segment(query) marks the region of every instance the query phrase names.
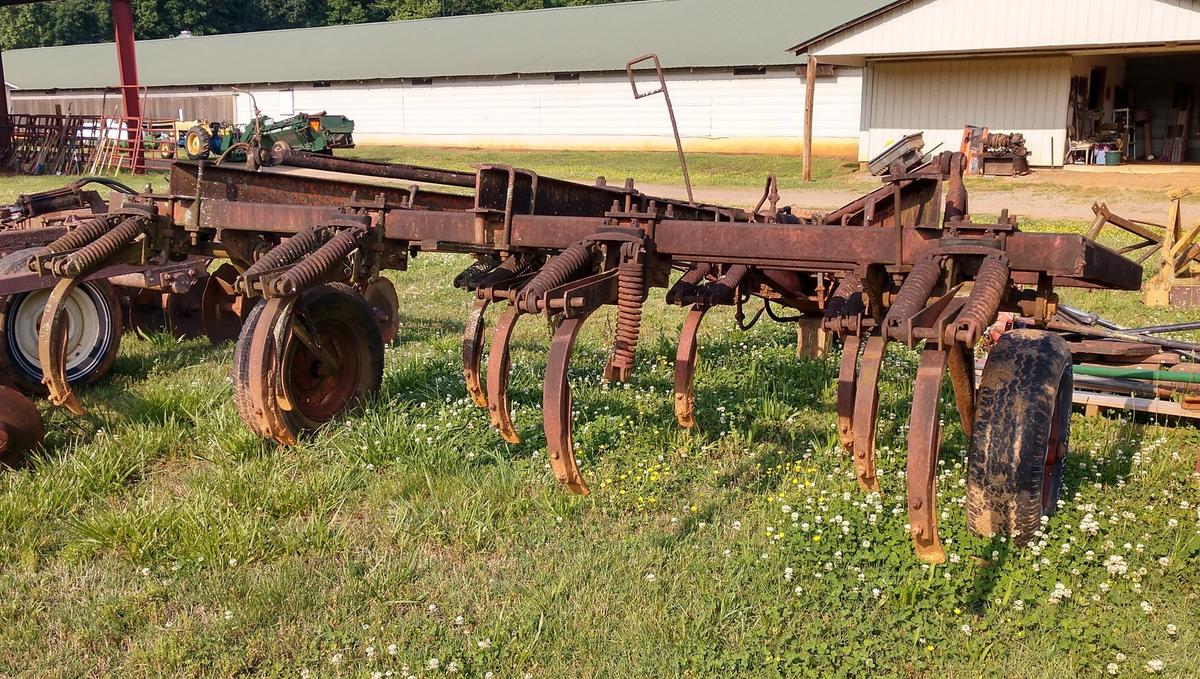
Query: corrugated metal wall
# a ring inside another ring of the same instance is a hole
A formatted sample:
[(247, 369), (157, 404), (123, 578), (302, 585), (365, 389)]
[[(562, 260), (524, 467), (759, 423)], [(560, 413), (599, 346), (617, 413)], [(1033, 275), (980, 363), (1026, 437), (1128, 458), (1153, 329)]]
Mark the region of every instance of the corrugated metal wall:
[(914, 0), (812, 46), (811, 52), (821, 57), (833, 58), (839, 55), (897, 56), (943, 52), (979, 53), (983, 51), (1107, 45), (1122, 46), (1171, 42), (1197, 42), (1200, 38), (1200, 2), (1193, 0), (1006, 0), (1002, 2), (984, 2), (980, 0)]
[[(235, 113), (233, 95), (227, 92), (207, 93), (176, 89), (152, 92), (145, 98), (143, 117), (178, 120), (181, 110), (186, 120), (205, 119), (217, 121), (231, 120)], [(12, 113), (54, 114), (58, 106), (62, 113), (70, 113), (78, 115), (112, 115), (114, 111), (119, 111), (120, 96), (111, 92), (106, 99), (102, 93), (61, 92), (54, 94), (35, 94), (14, 90), (11, 100)]]
[(1071, 70), (1069, 57), (1031, 57), (1011, 59), (877, 61), (869, 63), (864, 90), (863, 140), (860, 146), (860, 161), (868, 160), (905, 135), (923, 130), (927, 151), (942, 143), (941, 150), (959, 150), (964, 125), (986, 126), (998, 132), (1021, 132), (1026, 135), (1031, 164), (1045, 166), (1062, 164)]
[[(262, 110), (271, 117), (298, 111), (311, 112), (323, 110), (347, 115), (356, 121), (356, 138), (365, 143), (412, 143), (549, 148), (674, 148), (662, 97), (634, 100), (624, 75), (584, 74), (577, 80), (555, 80), (553, 76), (476, 80), (436, 80), (431, 85), (393, 84), (250, 88)], [(682, 136), (693, 150), (800, 152), (802, 139), (805, 83), (792, 69), (772, 69), (765, 73), (735, 76), (731, 73), (669, 73), (669, 86)], [(859, 137), (861, 70), (843, 69), (817, 82), (814, 136), (819, 149), (854, 154)], [(237, 95), (237, 121), (248, 122), (251, 112), (249, 97)]]

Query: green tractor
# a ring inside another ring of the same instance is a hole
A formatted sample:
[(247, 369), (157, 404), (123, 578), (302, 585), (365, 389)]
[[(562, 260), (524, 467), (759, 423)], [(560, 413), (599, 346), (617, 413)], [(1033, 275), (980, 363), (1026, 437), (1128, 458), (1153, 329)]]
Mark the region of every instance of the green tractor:
[(297, 150), (331, 154), (334, 148), (353, 148), (354, 122), (343, 115), (311, 114), (298, 114), (276, 121), (256, 111), (254, 123), (244, 128), (217, 122), (199, 121), (187, 131), (182, 140), (183, 155), (192, 160), (207, 158), (211, 155), (224, 156), (231, 160), (244, 160), (247, 149)]

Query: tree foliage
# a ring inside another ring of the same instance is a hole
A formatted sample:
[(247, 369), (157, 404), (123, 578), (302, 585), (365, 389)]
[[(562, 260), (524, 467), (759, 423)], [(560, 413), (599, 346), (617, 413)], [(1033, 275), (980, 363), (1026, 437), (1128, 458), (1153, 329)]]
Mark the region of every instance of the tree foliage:
[[(211, 0), (202, 3), (192, 0), (133, 0), (137, 38), (142, 39), (168, 38), (189, 30), (194, 35), (204, 35), (422, 18), (617, 2), (625, 0)], [(103, 42), (113, 40), (109, 0), (56, 0), (0, 8), (0, 48), (7, 49)]]

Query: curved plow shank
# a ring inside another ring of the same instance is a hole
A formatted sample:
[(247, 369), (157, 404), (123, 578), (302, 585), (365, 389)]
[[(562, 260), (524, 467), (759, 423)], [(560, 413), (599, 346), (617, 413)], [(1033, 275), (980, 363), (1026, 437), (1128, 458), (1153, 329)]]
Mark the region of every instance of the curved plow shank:
[(580, 329), (592, 312), (588, 311), (580, 316), (562, 319), (554, 334), (548, 360), (543, 395), (543, 421), (550, 457), (551, 466), (557, 481), (573, 493), (587, 496), (590, 492), (579, 471), (574, 453), (571, 423), (572, 401), (568, 375), (568, 369), (573, 346)]
[(883, 336), (872, 336), (867, 340), (863, 354), (855, 392), (853, 423), (853, 458), (859, 485), (865, 490), (874, 492), (880, 490), (875, 465), (875, 444), (879, 399), (878, 384), (887, 341)]
[(497, 322), (487, 366), (487, 406), (492, 425), (499, 431), (504, 440), (512, 444), (520, 443), (521, 439), (512, 422), (508, 392), (508, 385), (510, 370), (510, 343), (515, 325), (521, 314), (520, 310), (514, 305), (505, 311)]
[(917, 374), (910, 420), (907, 472), (909, 519), (915, 550), (921, 561), (934, 564), (944, 563), (946, 559), (938, 534), (936, 507), (936, 479), (940, 444), (939, 397), (947, 363), (947, 352), (937, 348), (927, 348), (923, 351)]
[(695, 428), (697, 424), (694, 415), (695, 400), (694, 395), (694, 379), (698, 364), (698, 331), (702, 321), (710, 307), (706, 305), (696, 305), (689, 312), (684, 322), (675, 360), (674, 409), (678, 424), (685, 428)]
[(249, 349), (249, 391), (247, 395), (256, 421), (254, 426), (262, 435), (284, 445), (294, 445), (299, 442), (288, 426), (277, 418), (277, 409), (269, 404), (278, 403), (284, 411), (292, 409), (286, 401), (281, 376), (278, 369), (279, 359), (284, 353), (286, 343), (289, 339), (296, 297), (284, 298), (273, 298), (267, 302), (254, 328), (254, 333)]
[(485, 312), (491, 302), (487, 299), (479, 298), (475, 302), (470, 313), (465, 327), (462, 350), (463, 368), (464, 379), (467, 391), (476, 405), (485, 409), (489, 406), (482, 382), (480, 372), (484, 347), (484, 335), (486, 327)]
[(950, 350), (948, 368), (954, 390), (956, 405), (960, 418), (964, 435), (969, 442), (972, 437), (975, 412), (976, 378), (973, 351), (967, 346), (960, 344), (954, 344)]
[(71, 278), (63, 278), (55, 285), (47, 301), (39, 331), (39, 359), (43, 372), (43, 380), (49, 392), (49, 399), (54, 405), (66, 407), (73, 415), (81, 416), (87, 412), (78, 401), (66, 375), (66, 350), (69, 332), (69, 321), (65, 302), (79, 284), (79, 279)]
[(0, 465), (16, 466), (21, 463), (25, 454), (42, 444), (44, 437), (44, 426), (36, 406), (25, 396), (13, 389), (0, 386)]
[(861, 337), (857, 335), (847, 335), (843, 341), (843, 351), (839, 367), (837, 398), (837, 410), (839, 421), (839, 439), (843, 448), (852, 453), (854, 448), (854, 432), (853, 421), (858, 373), (858, 356), (861, 345)]

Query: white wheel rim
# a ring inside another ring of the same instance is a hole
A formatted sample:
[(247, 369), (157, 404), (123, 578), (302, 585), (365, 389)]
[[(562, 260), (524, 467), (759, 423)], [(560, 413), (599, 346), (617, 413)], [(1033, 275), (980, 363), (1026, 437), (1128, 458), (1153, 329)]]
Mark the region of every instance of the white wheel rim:
[[(95, 349), (103, 339), (100, 314), (92, 297), (83, 288), (75, 288), (65, 302), (64, 309), (68, 324), (68, 333), (65, 357), (66, 372), (71, 373), (90, 360)], [(49, 289), (27, 293), (13, 317), (13, 322), (9, 329), (15, 340), (15, 348), (29, 365), (41, 367), (38, 345), (39, 330), (43, 313), (50, 295)]]

